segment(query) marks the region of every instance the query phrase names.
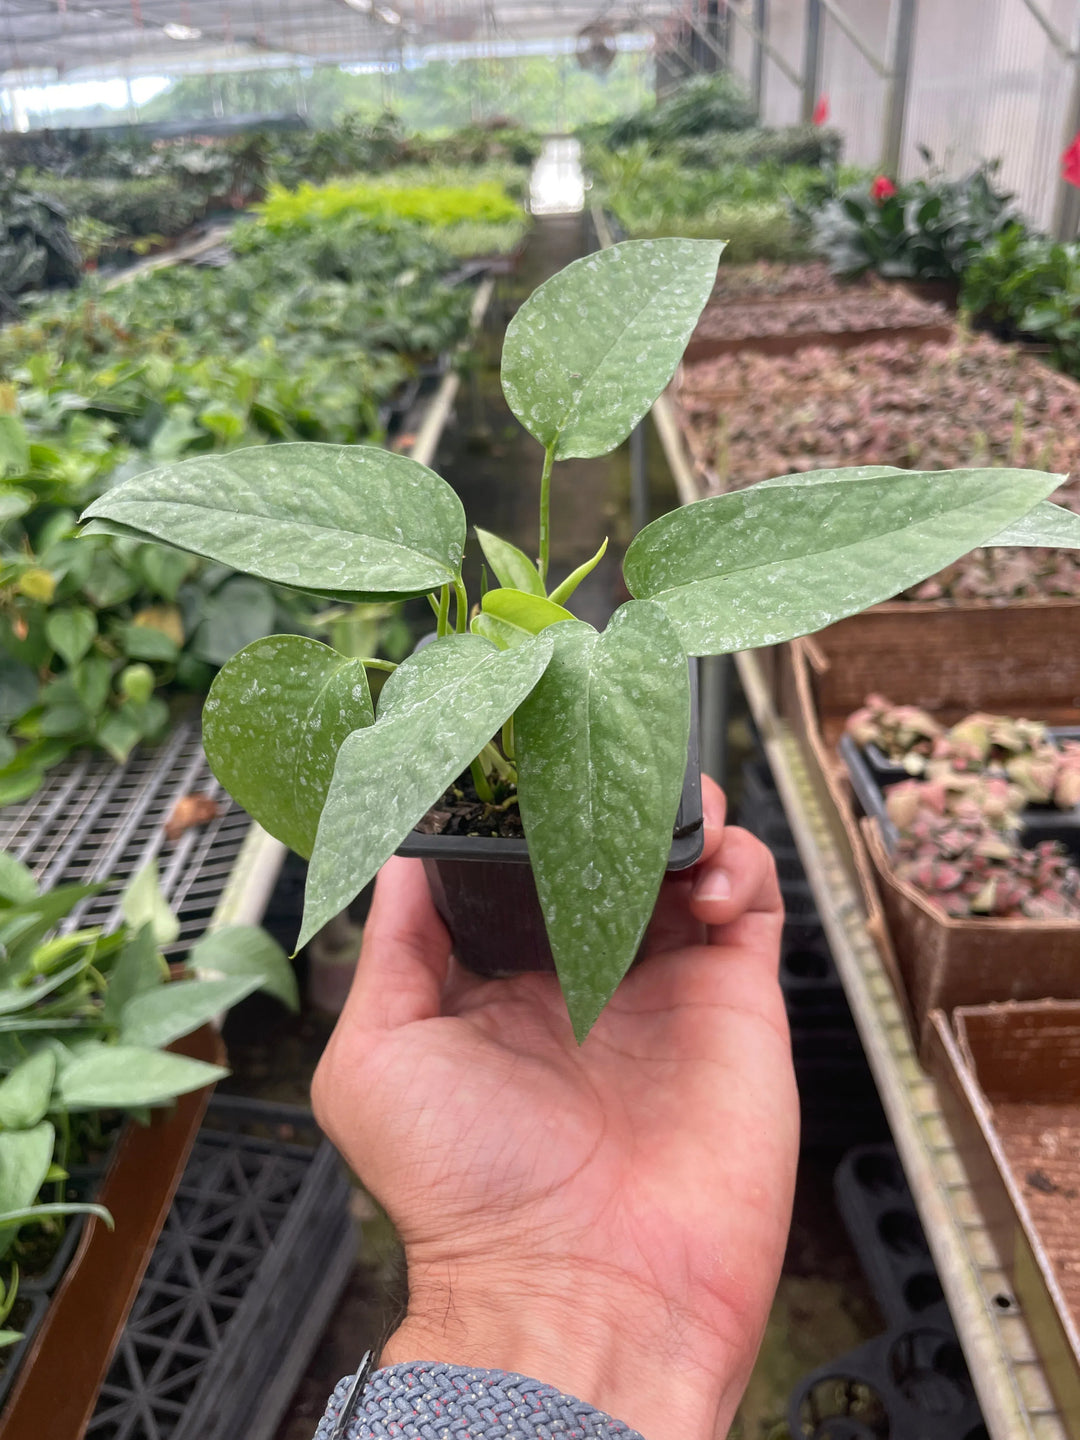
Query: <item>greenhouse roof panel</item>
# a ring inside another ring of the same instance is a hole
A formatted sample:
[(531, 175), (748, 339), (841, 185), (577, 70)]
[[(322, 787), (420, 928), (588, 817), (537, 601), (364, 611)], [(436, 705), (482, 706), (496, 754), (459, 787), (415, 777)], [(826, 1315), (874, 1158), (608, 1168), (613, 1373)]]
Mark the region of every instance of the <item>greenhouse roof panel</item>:
[(0, 0), (0, 81), (10, 83), (147, 74), (176, 74), (303, 64), (412, 62), (435, 50), (439, 55), (505, 53), (507, 48), (545, 41), (601, 40), (616, 44), (620, 35), (656, 31), (684, 9), (678, 0), (618, 0), (598, 5), (596, 0), (420, 0)]

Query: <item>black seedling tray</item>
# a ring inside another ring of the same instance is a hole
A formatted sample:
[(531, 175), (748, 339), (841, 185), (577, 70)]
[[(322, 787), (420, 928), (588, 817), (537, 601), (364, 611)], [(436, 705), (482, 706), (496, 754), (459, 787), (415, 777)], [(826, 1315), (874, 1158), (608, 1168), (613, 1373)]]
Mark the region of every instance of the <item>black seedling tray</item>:
[(899, 1156), (891, 1143), (855, 1148), (846, 1154), (834, 1174), (834, 1192), (837, 1206), (878, 1306), (891, 1326), (902, 1326), (932, 1318), (937, 1323), (949, 1324), (944, 1296), (913, 1198), (910, 1192)]
[(88, 1430), (88, 1440), (262, 1440), (271, 1440), (355, 1261), (358, 1241), (349, 1213), (350, 1186), (339, 1159), (306, 1110), (220, 1096), (211, 1102), (117, 1349)]
[(960, 1344), (951, 1328), (930, 1323), (893, 1330), (815, 1370), (797, 1386), (789, 1402), (788, 1425), (793, 1440), (909, 1440), (989, 1440)]
[(49, 1299), (44, 1293), (29, 1293), (21, 1284), (13, 1313), (5, 1322), (5, 1328), (22, 1330), (22, 1338), (13, 1345), (2, 1350), (4, 1364), (0, 1374), (0, 1410), (3, 1405), (19, 1373), (21, 1366), (47, 1310)]

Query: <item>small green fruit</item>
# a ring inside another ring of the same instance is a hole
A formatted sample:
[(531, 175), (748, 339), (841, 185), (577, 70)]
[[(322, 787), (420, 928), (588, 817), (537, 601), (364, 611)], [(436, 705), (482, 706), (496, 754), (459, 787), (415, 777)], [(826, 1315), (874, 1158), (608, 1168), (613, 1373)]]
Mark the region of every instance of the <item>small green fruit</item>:
[(138, 704), (142, 704), (149, 700), (153, 693), (155, 685), (155, 678), (152, 670), (146, 663), (135, 663), (126, 667), (120, 677), (120, 690), (127, 698)]

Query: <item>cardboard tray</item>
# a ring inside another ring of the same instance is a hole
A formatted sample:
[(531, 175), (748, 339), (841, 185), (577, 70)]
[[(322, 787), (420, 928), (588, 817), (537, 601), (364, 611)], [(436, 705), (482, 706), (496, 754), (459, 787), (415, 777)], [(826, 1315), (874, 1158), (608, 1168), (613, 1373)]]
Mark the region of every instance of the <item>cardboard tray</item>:
[[(876, 827), (861, 823), (847, 768), (836, 747), (848, 715), (876, 688), (902, 703), (917, 703), (918, 649), (864, 652), (851, 648), (849, 620), (789, 647), (790, 677), (780, 696), (784, 710), (833, 810), (864, 899), (868, 927), (903, 1006), (916, 1047), (925, 1061), (930, 1010), (1008, 1000), (1080, 999), (1080, 923), (1025, 920), (959, 920), (948, 918), (914, 887), (896, 878)], [(993, 689), (986, 688), (969, 697), (959, 663), (931, 671), (918, 700), (950, 722), (977, 707), (1054, 717), (1069, 723), (1078, 717), (1070, 696), (1073, 679), (1080, 695), (1080, 644), (1074, 655), (1057, 655), (1055, 686), (1046, 700), (1021, 696), (1019, 684), (1012, 686), (1011, 703), (998, 704)], [(987, 687), (991, 686), (992, 651), (976, 651), (977, 669)], [(1033, 674), (1049, 661), (1045, 634), (1033, 658)], [(861, 664), (860, 678), (852, 682), (853, 657)], [(924, 654), (936, 654), (936, 642), (926, 641)], [(938, 700), (936, 706), (927, 703), (927, 691)]]
[(1071, 1440), (1080, 1440), (1080, 1003), (1044, 1002), (959, 1008), (954, 1014), (955, 1034), (940, 1010), (931, 1017), (927, 1063), (938, 1085), (941, 1104), (1002, 1263), (1013, 1284)]

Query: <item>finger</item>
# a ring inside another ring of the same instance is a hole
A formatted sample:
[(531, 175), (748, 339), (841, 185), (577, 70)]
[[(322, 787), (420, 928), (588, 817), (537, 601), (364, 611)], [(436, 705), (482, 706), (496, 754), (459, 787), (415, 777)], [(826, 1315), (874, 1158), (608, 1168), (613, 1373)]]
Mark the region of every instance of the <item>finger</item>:
[(391, 1029), (440, 1014), (450, 958), (450, 939), (435, 909), (421, 861), (392, 857), (380, 871), (353, 984), (341, 1018), (341, 1026), (366, 1031)]
[(726, 811), (727, 805), (725, 793), (711, 777), (703, 773), (701, 777), (703, 816), (703, 851), (695, 865), (699, 866), (710, 860), (719, 848), (722, 842), (726, 820)]
[(724, 941), (729, 943), (734, 939), (729, 928), (746, 915), (765, 916), (779, 924), (783, 917), (783, 904), (774, 860), (768, 849), (750, 833), (737, 827), (725, 827), (720, 847), (696, 878), (689, 904), (692, 915), (708, 927), (725, 927)]

